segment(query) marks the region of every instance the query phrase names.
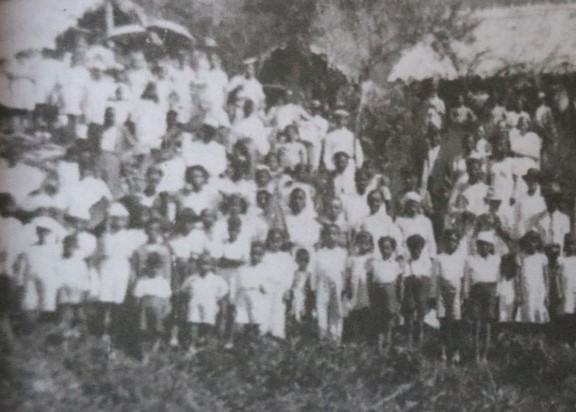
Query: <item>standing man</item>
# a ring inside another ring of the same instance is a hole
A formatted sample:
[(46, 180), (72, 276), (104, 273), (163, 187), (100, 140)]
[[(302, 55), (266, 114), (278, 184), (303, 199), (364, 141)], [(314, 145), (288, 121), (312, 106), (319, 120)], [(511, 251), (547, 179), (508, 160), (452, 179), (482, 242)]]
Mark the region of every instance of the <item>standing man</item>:
[(353, 161), (357, 169), (361, 167), (364, 161), (363, 151), (359, 141), (347, 127), (350, 115), (346, 110), (340, 109), (334, 112), (335, 121), (336, 125), (335, 129), (328, 133), (325, 140), (323, 157), (322, 158), (324, 165), (330, 171), (335, 169), (333, 161), (335, 153), (342, 152), (348, 154)]

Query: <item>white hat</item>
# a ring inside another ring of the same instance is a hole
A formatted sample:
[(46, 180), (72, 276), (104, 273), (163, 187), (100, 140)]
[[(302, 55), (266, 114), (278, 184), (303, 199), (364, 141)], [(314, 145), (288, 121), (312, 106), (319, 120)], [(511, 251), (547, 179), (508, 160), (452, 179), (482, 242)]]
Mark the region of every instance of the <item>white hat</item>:
[(251, 65), (256, 63), (257, 62), (257, 58), (255, 57), (250, 57), (252, 58), (248, 58), (244, 60), (243, 59), (243, 64), (246, 65)]
[(485, 200), (490, 201), (502, 201), (503, 199), (501, 195), (493, 188), (489, 188), (486, 194), (485, 199)]
[(118, 217), (129, 217), (129, 213), (125, 207), (120, 203), (115, 202), (111, 205), (108, 212), (109, 216)]
[(477, 236), (477, 241), (480, 241), (492, 244), (496, 243), (495, 242), (494, 235), (492, 231), (481, 231), (483, 232), (479, 232)]
[(343, 109), (339, 109), (334, 111), (334, 115), (340, 117), (349, 117), (350, 113), (347, 111)]
[(203, 121), (203, 125), (209, 126), (215, 129), (217, 129), (218, 128), (220, 124), (216, 118), (213, 116), (209, 115), (205, 117), (205, 118)]
[(420, 195), (417, 193), (412, 191), (405, 194), (405, 195), (403, 198), (403, 202), (404, 204), (408, 202), (409, 201), (413, 201), (419, 203), (421, 203), (422, 199)]

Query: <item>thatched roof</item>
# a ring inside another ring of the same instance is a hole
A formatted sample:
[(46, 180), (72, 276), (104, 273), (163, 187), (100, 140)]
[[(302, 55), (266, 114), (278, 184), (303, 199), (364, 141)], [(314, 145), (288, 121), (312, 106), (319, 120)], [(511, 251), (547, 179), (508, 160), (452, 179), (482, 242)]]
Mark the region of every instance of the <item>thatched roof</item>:
[(425, 41), (406, 51), (394, 67), (387, 80), (394, 81), (398, 79), (407, 81), (438, 77), (450, 79), (470, 75), (477, 75), (487, 77), (510, 73), (547, 73), (558, 74), (576, 72), (576, 4), (560, 4), (558, 5), (537, 5), (477, 10), (473, 13), (479, 23), (473, 34), (474, 40), (469, 44), (453, 44), (454, 56), (450, 59), (441, 56), (433, 50), (431, 43)]

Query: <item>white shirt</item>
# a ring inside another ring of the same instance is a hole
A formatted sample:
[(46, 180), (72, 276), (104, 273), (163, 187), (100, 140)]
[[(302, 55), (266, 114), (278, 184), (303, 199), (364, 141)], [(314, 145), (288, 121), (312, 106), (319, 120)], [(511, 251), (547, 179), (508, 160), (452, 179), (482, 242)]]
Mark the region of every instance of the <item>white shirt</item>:
[(199, 229), (196, 229), (191, 231), (188, 235), (179, 237), (174, 239), (169, 242), (169, 245), (175, 257), (185, 260), (189, 259), (191, 255), (199, 255), (205, 252), (209, 252), (214, 255), (213, 245), (210, 239), (204, 231)]
[(240, 88), (237, 94), (237, 98), (241, 101), (244, 101), (249, 99), (253, 101), (256, 108), (264, 107), (265, 99), (265, 95), (261, 83), (257, 79), (253, 77), (249, 79), (242, 75), (237, 75), (231, 79), (228, 89), (230, 91)]
[(432, 276), (432, 261), (427, 257), (422, 254), (416, 261), (411, 258), (408, 259), (405, 265), (405, 276), (430, 277)]
[(268, 114), (269, 123), (274, 126), (279, 130), (283, 130), (289, 125), (294, 123), (299, 124), (302, 120), (310, 118), (308, 114), (300, 105), (289, 103), (284, 105), (271, 108)]
[(183, 283), (181, 289), (189, 292), (190, 302), (194, 304), (216, 305), (218, 301), (228, 294), (229, 290), (227, 282), (221, 277), (211, 272), (204, 276), (196, 275), (189, 276)]
[(538, 216), (546, 212), (546, 204), (544, 199), (538, 191), (532, 195), (526, 194), (516, 202), (514, 210), (514, 220), (516, 227), (516, 234), (519, 238), (524, 235), (530, 226), (534, 223)]
[(368, 263), (368, 271), (372, 273), (373, 277), (373, 281), (378, 284), (383, 284), (396, 282), (399, 276), (402, 275), (403, 271), (402, 265), (393, 257), (389, 259), (385, 260), (381, 258), (377, 258), (371, 259)]
[(451, 255), (444, 253), (439, 254), (434, 261), (434, 271), (435, 275), (449, 282), (454, 287), (459, 290), (461, 287), (461, 282), (464, 276), (466, 259), (466, 254), (456, 251)]
[(325, 139), (324, 155), (323, 159), (325, 165), (328, 170), (334, 170), (333, 157), (337, 152), (346, 152), (354, 162), (355, 155), (355, 164), (357, 169), (364, 163), (364, 155), (359, 141), (355, 138), (353, 133), (346, 128), (339, 128), (328, 133)]
[(157, 192), (175, 192), (183, 188), (185, 184), (185, 177), (186, 165), (182, 157), (178, 156), (155, 165), (163, 172), (163, 176), (157, 188)]
[[(434, 258), (437, 252), (437, 248), (432, 225), (431, 221), (425, 215), (418, 214), (412, 218), (406, 217), (398, 217), (395, 224), (399, 227), (404, 239), (403, 252), (405, 256), (409, 256), (409, 252), (406, 245), (406, 241), (411, 235), (418, 234), (423, 237), (426, 242), (422, 254), (429, 258)], [(401, 249), (398, 253), (402, 253)]]
[(560, 245), (564, 245), (564, 236), (570, 232), (570, 217), (560, 211), (556, 211), (551, 214), (546, 211), (535, 217), (535, 222), (527, 230), (534, 229), (539, 233), (545, 245), (555, 243)]
[(507, 157), (500, 161), (493, 160), (489, 163), (488, 172), (490, 183), (490, 187), (503, 198), (503, 202), (509, 202), (509, 199), (513, 196), (514, 190), (514, 177), (515, 173), (514, 166), (514, 159)]
[(137, 280), (133, 294), (135, 298), (140, 298), (150, 296), (167, 299), (172, 295), (170, 285), (167, 279), (161, 276), (157, 276), (153, 278), (142, 277)]
[(244, 138), (248, 138), (254, 145), (260, 155), (265, 156), (270, 151), (270, 144), (268, 140), (268, 131), (258, 116), (254, 114), (250, 116), (240, 120), (234, 124), (230, 132), (230, 136), (228, 144), (228, 151), (231, 151), (236, 142)]
[(475, 256), (470, 256), (466, 259), (465, 268), (465, 273), (470, 279), (472, 284), (483, 282), (497, 282), (499, 277), (500, 269), (500, 257), (495, 255), (488, 255), (485, 259), (479, 255), (473, 255)]
[[(338, 247), (332, 249), (322, 248), (317, 251), (312, 270), (311, 288), (321, 296), (330, 297), (325, 295), (328, 292), (333, 288), (337, 291), (342, 291), (344, 287), (345, 277), (346, 273), (347, 253), (346, 249)], [(340, 299), (339, 292), (336, 299)]]
[(108, 101), (115, 93), (115, 86), (113, 82), (105, 77), (100, 80), (90, 80), (86, 85), (83, 107), (83, 112), (87, 124), (93, 123), (98, 124), (104, 124), (104, 119), (105, 111), (109, 104)]
[(183, 158), (187, 166), (200, 165), (206, 169), (211, 177), (217, 177), (225, 172), (227, 168), (227, 164), (226, 151), (224, 146), (214, 141), (211, 141), (207, 143), (200, 141), (190, 141), (184, 140), (182, 150)]
[(91, 207), (104, 198), (110, 200), (113, 198), (111, 193), (107, 185), (103, 180), (90, 176), (86, 176), (75, 184), (67, 189), (68, 206), (67, 213), (71, 216), (84, 219), (91, 219), (90, 211)]
[(402, 233), (398, 226), (394, 223), (392, 219), (386, 212), (385, 206), (383, 204), (377, 213), (369, 215), (360, 220), (359, 229), (368, 231), (372, 236), (375, 247), (376, 247), (378, 242), (381, 237), (386, 237), (388, 236), (396, 240), (397, 247), (402, 245), (403, 239)]

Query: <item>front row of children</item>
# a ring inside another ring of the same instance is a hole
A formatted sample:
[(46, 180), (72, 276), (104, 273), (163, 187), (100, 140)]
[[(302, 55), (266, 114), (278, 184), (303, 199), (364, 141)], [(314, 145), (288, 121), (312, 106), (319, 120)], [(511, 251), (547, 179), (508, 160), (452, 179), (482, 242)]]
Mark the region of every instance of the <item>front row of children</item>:
[[(560, 245), (549, 245), (544, 256), (539, 235), (531, 230), (520, 240), (520, 252), (502, 257), (494, 254), (494, 232), (479, 232), (476, 238), (477, 253), (471, 257), (464, 254), (457, 231), (446, 230), (443, 237), (443, 252), (432, 259), (424, 253), (425, 239), (419, 235), (411, 235), (405, 242), (410, 255), (404, 258), (397, 252), (396, 239), (383, 236), (374, 242), (369, 232), (361, 231), (355, 235), (354, 249), (350, 251), (339, 245), (340, 230), (337, 225), (325, 225), (322, 230), (319, 250), (296, 249), (293, 254), (284, 250), (285, 237), (281, 229), (271, 229), (265, 243), (252, 242), (249, 263), (226, 275), (218, 269), (213, 256), (206, 252), (191, 258), (191, 270), (177, 282), (170, 273), (170, 256), (158, 245), (151, 244), (141, 271), (126, 285), (120, 285), (133, 299), (138, 309), (138, 325), (144, 336), (152, 336), (156, 348), (168, 325), (172, 331), (173, 344), (185, 329), (191, 353), (218, 325), (227, 346), (244, 333), (269, 334), (278, 338), (285, 338), (287, 325), (314, 324), (320, 338), (340, 342), (344, 333), (354, 338), (373, 338), (381, 349), (390, 347), (394, 325), (403, 322), (408, 341), (421, 346), (424, 336), (424, 319), (435, 308), (439, 320), (443, 360), (450, 356), (455, 363), (460, 359), (462, 319), (466, 318), (474, 321), (473, 336), (475, 354), (477, 361), (485, 361), (490, 345), (491, 327), (496, 322), (517, 322), (534, 325), (549, 322), (549, 313), (555, 321), (566, 322), (566, 316), (574, 314), (576, 293), (576, 257), (560, 258)], [(70, 324), (73, 318), (82, 321), (91, 279), (83, 256), (76, 253), (79, 241), (75, 235), (64, 239), (63, 263), (59, 269), (63, 280), (59, 289), (50, 293), (58, 295), (63, 321)], [(124, 299), (101, 299), (99, 304), (103, 314), (104, 332), (108, 333), (111, 313)], [(572, 240), (567, 238), (565, 248), (571, 256), (576, 248)], [(33, 258), (29, 264), (44, 265), (38, 273), (46, 273), (47, 261), (35, 262)]]

